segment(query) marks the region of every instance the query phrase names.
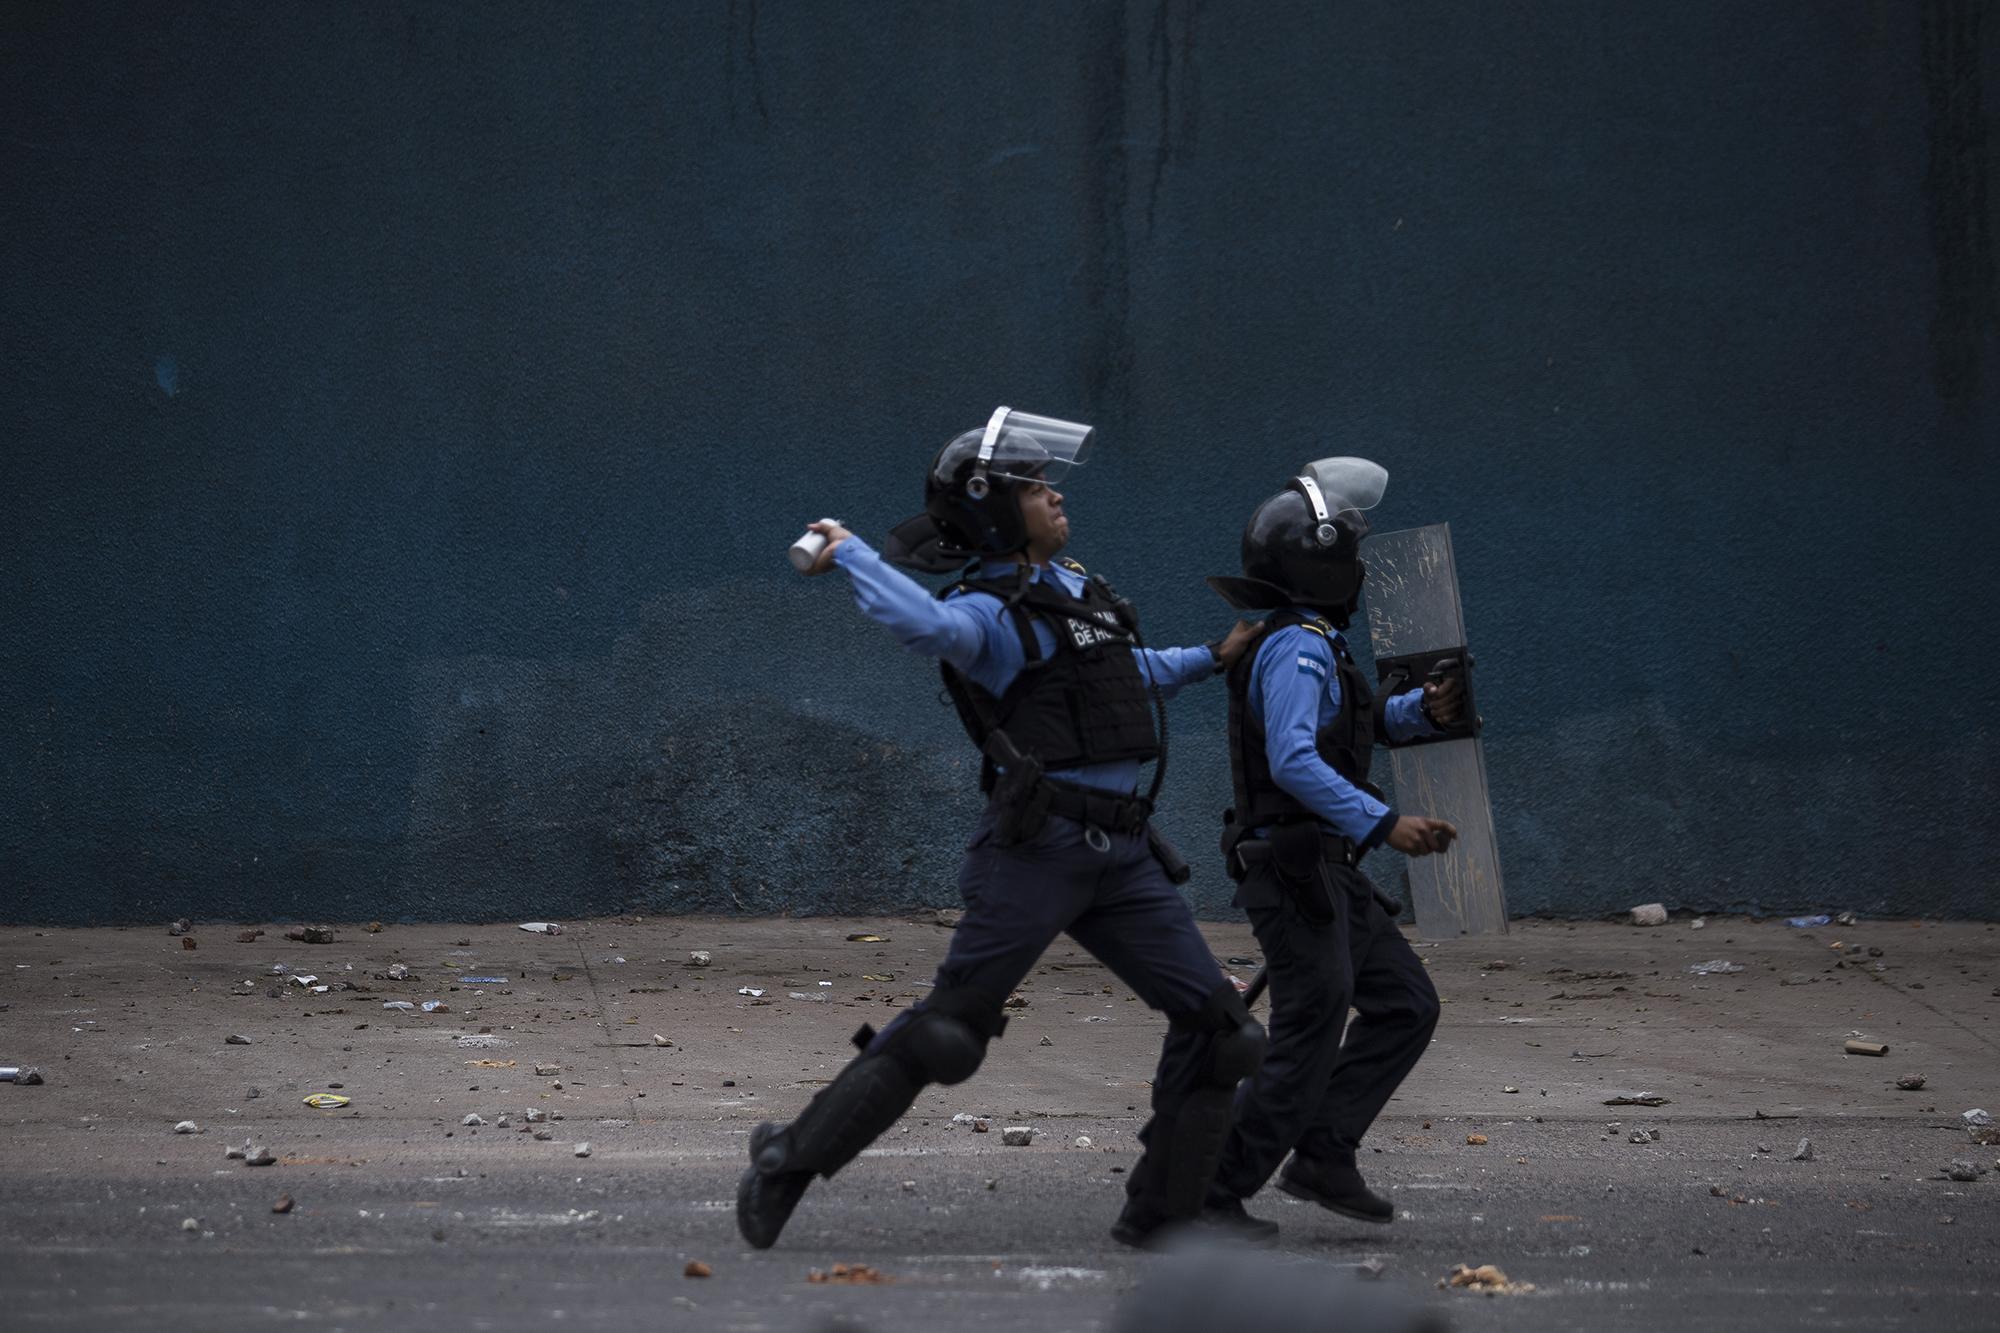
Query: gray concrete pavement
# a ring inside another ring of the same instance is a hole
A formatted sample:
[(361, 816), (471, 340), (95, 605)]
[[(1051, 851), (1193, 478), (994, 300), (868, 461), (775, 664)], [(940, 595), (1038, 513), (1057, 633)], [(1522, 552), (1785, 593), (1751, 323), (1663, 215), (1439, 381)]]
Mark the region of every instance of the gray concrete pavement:
[[(750, 1127), (789, 1114), (847, 1059), (847, 1034), (917, 995), (949, 938), (945, 927), (901, 919), (672, 919), (573, 922), (556, 938), (501, 925), (341, 926), (333, 944), (236, 940), (238, 925), (197, 926), (193, 951), (161, 930), (0, 930), (0, 1063), (40, 1065), (45, 1087), (0, 1086), (9, 1207), (0, 1213), (0, 1273), (11, 1326), (30, 1328), (585, 1328), (815, 1329), (840, 1314), (874, 1330), (1104, 1328), (1119, 1294), (1175, 1258), (1131, 1254), (1108, 1239), (1161, 1024), (1084, 954), (1060, 945), (1026, 983), (1011, 1026), (971, 1084), (926, 1092), (906, 1124), (834, 1181), (815, 1185), (778, 1248), (748, 1252), (728, 1210)], [(1282, 1251), (1300, 1263), (1381, 1262), (1384, 1280), (1430, 1293), (1461, 1328), (1990, 1328), (2000, 1322), (2000, 1148), (1974, 1149), (1958, 1120), (1968, 1107), (2000, 1111), (2000, 931), (1985, 925), (1883, 922), (1817, 931), (1718, 918), (1701, 930), (1522, 922), (1508, 938), (1421, 949), (1447, 1004), (1434, 1047), (1380, 1124), (1362, 1165), (1402, 1211), (1386, 1229), (1351, 1224), (1266, 1190), (1252, 1208), (1284, 1225)], [(1457, 1262), (1496, 1263), (1537, 1291), (1502, 1299), (1429, 1290)], [(1035, 1146), (1015, 1149), (950, 1121), (960, 1111), (1038, 1128)], [(460, 1121), (532, 1108), (562, 1113), (551, 1138)], [(841, 1287), (807, 1280), (837, 1262), (873, 1265), (891, 1284)], [(1255, 957), (1247, 927), (1206, 926), (1219, 959)], [(246, 1139), (269, 1145), (280, 1161), (255, 1169), (223, 1156)], [(1938, 1169), (1951, 1158), (1976, 1158), (1990, 1174), (1957, 1184)], [(1886, 1059), (1842, 1054), (1851, 1033), (1889, 1043)], [(1659, 1108), (1603, 1106), (1614, 1092), (1668, 1096)], [(288, 980), (302, 972), (355, 989), (317, 994)], [(1716, 957), (1745, 970), (1702, 978), (1685, 969)], [(335, 1112), (301, 1104), (323, 1090), (353, 1099)], [(393, 1011), (385, 1001), (431, 999), (449, 1012)], [(1815, 1161), (1789, 1160), (1800, 1137), (1813, 1139)], [(1895, 1088), (1903, 1073), (1925, 1074), (1922, 1092)]]

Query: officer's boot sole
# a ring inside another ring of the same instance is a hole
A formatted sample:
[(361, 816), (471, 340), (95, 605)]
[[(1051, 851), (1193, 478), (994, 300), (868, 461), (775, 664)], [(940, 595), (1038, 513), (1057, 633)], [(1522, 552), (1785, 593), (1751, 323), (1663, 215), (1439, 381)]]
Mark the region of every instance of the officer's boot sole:
[(1275, 1187), (1291, 1196), (1317, 1205), (1336, 1214), (1355, 1220), (1385, 1226), (1393, 1221), (1393, 1210), (1388, 1213), (1362, 1211), (1338, 1197), (1321, 1192), (1298, 1180), (1281, 1175)]
[(754, 1164), (765, 1146), (778, 1128), (769, 1122), (759, 1125), (751, 1136), (750, 1153), (753, 1163), (740, 1178), (736, 1203), (736, 1218), (740, 1233), (749, 1244), (758, 1249), (768, 1249), (775, 1243), (812, 1179), (812, 1172), (788, 1172), (764, 1173)]

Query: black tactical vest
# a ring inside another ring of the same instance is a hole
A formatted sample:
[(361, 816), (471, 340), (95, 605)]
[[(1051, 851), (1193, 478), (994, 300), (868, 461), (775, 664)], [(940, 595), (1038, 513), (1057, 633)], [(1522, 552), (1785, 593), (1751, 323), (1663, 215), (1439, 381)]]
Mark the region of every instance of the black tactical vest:
[(1266, 750), (1267, 730), (1250, 709), (1248, 696), (1256, 657), (1279, 629), (1298, 624), (1323, 638), (1332, 649), (1340, 690), (1340, 704), (1335, 716), (1315, 733), (1315, 749), (1321, 759), (1350, 783), (1379, 798), (1380, 792), (1368, 783), (1377, 719), (1372, 687), (1326, 621), (1288, 611), (1270, 619), (1270, 631), (1255, 641), (1228, 673), (1229, 727), (1235, 806), (1225, 818), (1234, 837), (1246, 836), (1256, 828), (1313, 819), (1313, 812), (1277, 785), (1271, 774)]
[[(1095, 577), (1087, 580), (1081, 597), (1071, 597), (1054, 577), (1043, 577), (1024, 586), (1017, 575), (964, 581), (944, 590), (943, 597), (958, 589), (990, 594), (1001, 600), (1025, 651), (1025, 667), (998, 699), (947, 664), (942, 664), (943, 678), (969, 736), (983, 749), (990, 730), (1003, 729), (1018, 750), (1038, 756), (1046, 770), (1124, 760), (1150, 761), (1161, 753), (1151, 690), (1133, 652), (1133, 635), (1116, 614), (1117, 600)], [(1034, 627), (1038, 621), (1053, 630), (1055, 653), (1045, 656)], [(991, 787), (990, 764), (982, 774), (982, 787)], [(1064, 560), (1064, 566), (1081, 574), (1081, 566)]]

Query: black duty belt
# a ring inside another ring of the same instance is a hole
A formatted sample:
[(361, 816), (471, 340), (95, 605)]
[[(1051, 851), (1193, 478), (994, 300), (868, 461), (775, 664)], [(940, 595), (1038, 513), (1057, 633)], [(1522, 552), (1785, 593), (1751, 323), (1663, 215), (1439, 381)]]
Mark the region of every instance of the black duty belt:
[(1048, 813), (1113, 832), (1130, 835), (1144, 829), (1152, 813), (1151, 802), (1137, 795), (1120, 795), (1080, 785), (1044, 778), (1044, 783), (1050, 793)]
[[(1272, 860), (1272, 846), (1268, 840), (1261, 838), (1246, 838), (1236, 843), (1232, 854), (1244, 871)], [(1349, 866), (1358, 865), (1355, 845), (1352, 840), (1322, 828), (1322, 854), (1328, 860)]]

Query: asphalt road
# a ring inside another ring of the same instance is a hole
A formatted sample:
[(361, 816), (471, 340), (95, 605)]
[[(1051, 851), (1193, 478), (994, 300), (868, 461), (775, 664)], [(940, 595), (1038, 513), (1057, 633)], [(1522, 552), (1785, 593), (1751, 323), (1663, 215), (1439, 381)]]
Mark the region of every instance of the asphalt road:
[[(156, 932), (0, 932), (0, 1061), (33, 1050), (50, 1083), (0, 1089), (7, 1208), (0, 1209), (0, 1327), (27, 1329), (383, 1329), (1108, 1330), (1121, 1298), (1189, 1271), (1189, 1256), (1134, 1254), (1109, 1240), (1158, 1022), (1074, 951), (1058, 950), (1023, 990), (1025, 1008), (972, 1084), (927, 1092), (903, 1130), (810, 1194), (776, 1249), (751, 1253), (736, 1236), (730, 1209), (748, 1130), (793, 1109), (846, 1058), (845, 1032), (904, 1003), (945, 939), (936, 926), (827, 922), (588, 923), (553, 941), (494, 926), (393, 928), (319, 948), (206, 931), (197, 953)], [(1282, 1223), (1281, 1261), (1302, 1271), (1370, 1266), (1465, 1329), (1994, 1329), (2000, 1320), (2000, 1148), (1973, 1149), (1958, 1116), (1973, 1104), (1998, 1111), (1991, 930), (1976, 926), (1868, 928), (1878, 959), (1773, 926), (1718, 922), (1700, 933), (1525, 925), (1506, 939), (1425, 951), (1448, 1005), (1436, 1046), (1374, 1133), (1363, 1169), (1397, 1201), (1399, 1221), (1369, 1228), (1266, 1191), (1252, 1209)], [(401, 959), (421, 975), (325, 996), (268, 980), (272, 960), (363, 979)], [(1495, 1297), (1434, 1287), (1455, 1264), (1495, 1263), (1534, 1291)], [(1240, 1292), (1209, 1282), (1222, 1310), (1251, 1321), (1270, 1270), (1244, 1260)], [(949, 1119), (958, 1110), (1038, 1128), (1034, 1146), (1012, 1149)], [(551, 1139), (460, 1120), (561, 1111)], [(1614, 1088), (1657, 1088), (1672, 1099), (1660, 1108), (1604, 1107)], [(837, 1262), (880, 1271), (879, 1286), (812, 1282)], [(1740, 975), (1697, 979), (1684, 965), (1728, 952), (1746, 965)], [(1892, 1042), (1887, 1061), (1840, 1054), (1850, 1030)], [(277, 1164), (251, 1169), (222, 1151), (249, 1138), (271, 1145)], [(448, 1015), (383, 1011), (397, 995), (447, 998)], [(1942, 1163), (1976, 1156), (1990, 1171), (1970, 1183), (1947, 1180)], [(299, 1098), (337, 1083), (351, 1106), (314, 1112)], [(1211, 928), (1219, 958), (1247, 951), (1247, 931)], [(477, 969), (507, 986), (454, 985), (446, 975)], [(686, 948), (712, 948), (715, 968), (687, 972)], [(1924, 1092), (1896, 1091), (1896, 1074), (1927, 1071)]]

